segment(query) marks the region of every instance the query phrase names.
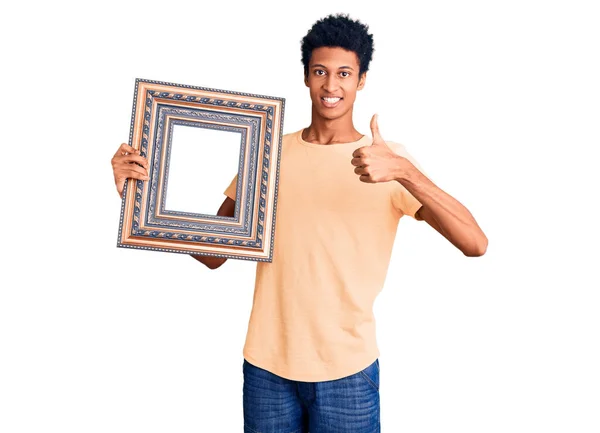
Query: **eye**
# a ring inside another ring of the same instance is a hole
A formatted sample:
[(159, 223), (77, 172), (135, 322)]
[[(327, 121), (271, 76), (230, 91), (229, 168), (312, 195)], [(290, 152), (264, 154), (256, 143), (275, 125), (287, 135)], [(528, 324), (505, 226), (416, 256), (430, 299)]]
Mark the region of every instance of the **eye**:
[(350, 74), (350, 73), (346, 71), (343, 71), (339, 73), (343, 76), (341, 77), (344, 77), (345, 78), (349, 76)]
[(325, 74), (325, 71), (323, 70), (317, 69), (316, 71), (315, 69), (315, 74), (319, 76), (321, 76)]

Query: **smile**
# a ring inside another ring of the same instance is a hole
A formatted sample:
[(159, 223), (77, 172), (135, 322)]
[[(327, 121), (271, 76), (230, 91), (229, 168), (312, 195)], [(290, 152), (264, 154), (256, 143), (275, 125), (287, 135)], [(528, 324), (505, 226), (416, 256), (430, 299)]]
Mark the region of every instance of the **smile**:
[(342, 98), (338, 97), (321, 97), (322, 102), (323, 100), (323, 105), (328, 108), (332, 108), (338, 105)]

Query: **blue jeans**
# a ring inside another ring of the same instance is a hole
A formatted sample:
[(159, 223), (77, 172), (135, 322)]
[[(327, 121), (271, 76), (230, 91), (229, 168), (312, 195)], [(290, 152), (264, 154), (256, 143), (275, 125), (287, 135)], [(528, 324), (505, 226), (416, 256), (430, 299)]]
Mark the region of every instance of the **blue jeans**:
[(349, 376), (336, 380), (316, 382), (303, 382), (286, 379), (253, 365), (244, 359), (243, 366), (243, 395), (244, 433), (380, 433), (379, 363), (378, 359), (365, 369)]

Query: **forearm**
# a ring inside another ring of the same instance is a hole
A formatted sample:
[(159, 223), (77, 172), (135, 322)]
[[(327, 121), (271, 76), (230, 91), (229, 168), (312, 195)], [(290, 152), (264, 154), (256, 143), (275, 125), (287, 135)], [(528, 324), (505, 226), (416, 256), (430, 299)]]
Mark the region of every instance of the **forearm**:
[[(191, 257), (204, 264), (210, 269), (215, 269), (221, 266), (228, 259), (218, 257), (199, 255), (195, 255), (191, 254)], [(217, 212), (217, 216), (222, 216), (233, 217), (235, 214), (235, 201), (227, 196)]]
[(428, 178), (424, 175), (409, 161), (403, 158), (396, 180), (401, 184), (426, 208), (428, 212), (435, 220), (441, 233), (453, 244), (467, 255), (472, 256), (482, 255), (487, 247), (487, 238), (468, 209), (453, 197), (438, 187)]

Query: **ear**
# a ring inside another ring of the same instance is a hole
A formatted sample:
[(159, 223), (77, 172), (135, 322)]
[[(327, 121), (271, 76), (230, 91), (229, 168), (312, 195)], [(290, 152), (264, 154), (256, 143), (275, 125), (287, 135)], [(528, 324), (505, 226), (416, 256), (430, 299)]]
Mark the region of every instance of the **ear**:
[(367, 73), (368, 72), (364, 72), (361, 76), (359, 80), (359, 81), (358, 85), (357, 90), (363, 90), (361, 89), (365, 86)]
[(308, 78), (307, 74), (304, 74), (304, 82), (306, 87), (309, 87)]

